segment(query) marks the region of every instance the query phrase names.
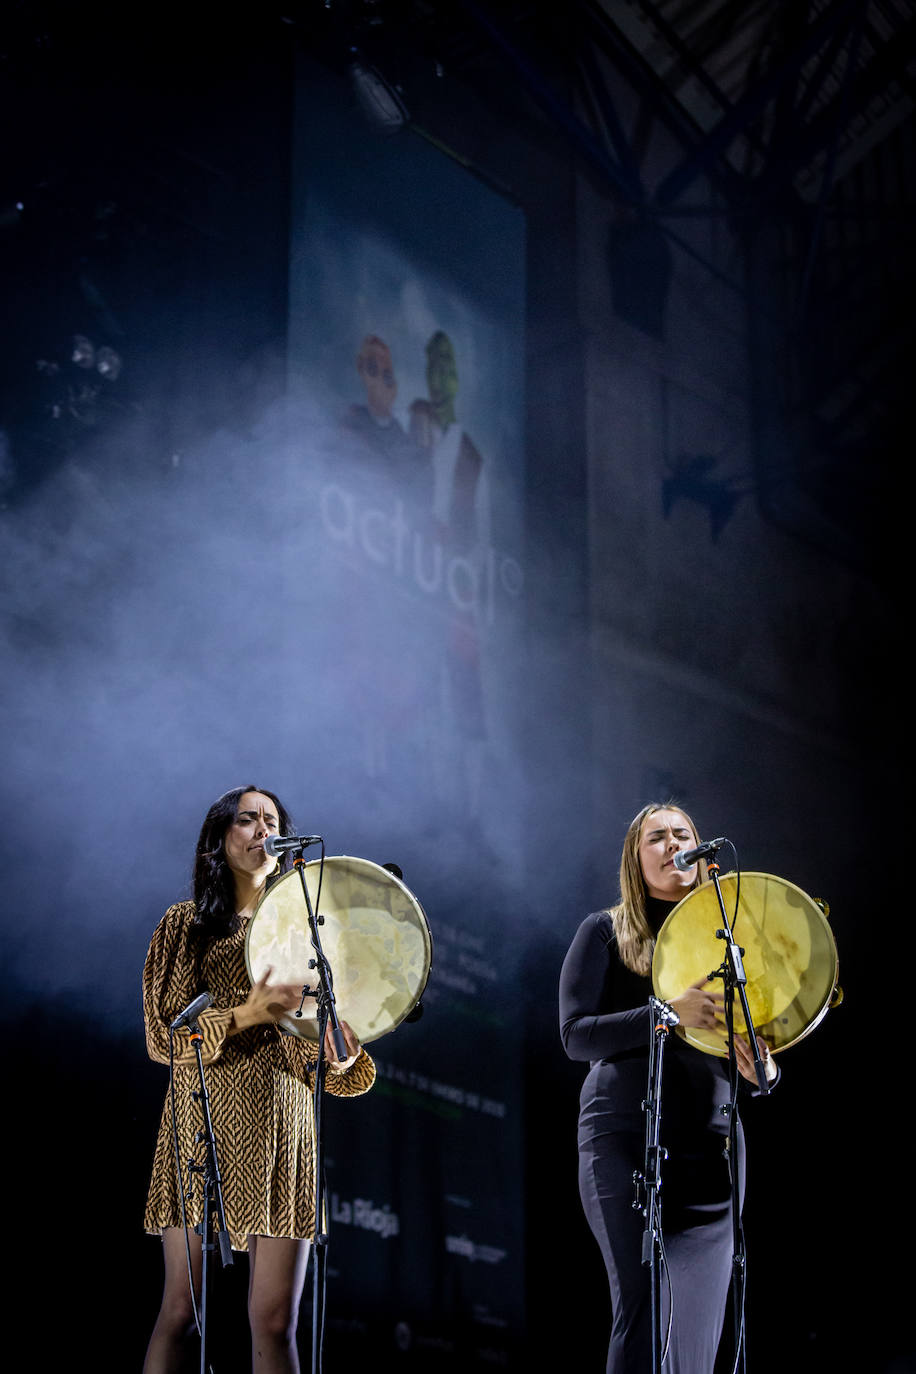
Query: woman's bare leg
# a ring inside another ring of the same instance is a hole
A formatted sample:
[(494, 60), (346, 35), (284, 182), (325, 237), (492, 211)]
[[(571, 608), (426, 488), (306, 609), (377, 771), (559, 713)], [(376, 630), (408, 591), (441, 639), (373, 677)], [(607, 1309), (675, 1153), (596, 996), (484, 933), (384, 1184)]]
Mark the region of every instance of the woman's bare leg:
[[(184, 1232), (180, 1227), (164, 1228), (162, 1236), (165, 1276), (162, 1303), (149, 1344), (143, 1368), (143, 1374), (179, 1374), (188, 1346), (188, 1338), (195, 1330), (194, 1314), (189, 1289), (186, 1246)], [(192, 1271), (198, 1304), (200, 1299), (202, 1261), (200, 1237), (191, 1230), (190, 1241)]]
[(299, 1307), (305, 1280), (310, 1248), (309, 1241), (257, 1236), (250, 1236), (249, 1318), (252, 1337), (252, 1363), (254, 1374), (299, 1374), (300, 1368), (296, 1343), (296, 1335)]

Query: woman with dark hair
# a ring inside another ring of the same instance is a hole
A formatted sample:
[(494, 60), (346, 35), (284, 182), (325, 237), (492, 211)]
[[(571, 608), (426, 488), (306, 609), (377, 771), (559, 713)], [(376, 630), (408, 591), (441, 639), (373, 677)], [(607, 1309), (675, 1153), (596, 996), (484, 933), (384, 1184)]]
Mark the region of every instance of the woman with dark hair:
[[(205, 989), (213, 1003), (198, 1016), (211, 1112), (218, 1143), (227, 1228), (233, 1249), (247, 1249), (250, 1261), (249, 1302), (253, 1368), (260, 1374), (296, 1374), (296, 1327), (314, 1221), (314, 1116), (309, 1081), (317, 1064), (318, 1046), (303, 1038), (279, 1033), (278, 1017), (300, 1004), (301, 987), (269, 983), (269, 972), (251, 987), (244, 959), (246, 926), (266, 888), (292, 861), (272, 858), (263, 847), (268, 834), (295, 834), (287, 811), (272, 793), (250, 785), (227, 792), (209, 808), (196, 848), (192, 899), (168, 909), (152, 938), (142, 978), (147, 1049), (152, 1059), (169, 1063), (169, 1027), (178, 1014)], [(170, 1103), (167, 1099), (161, 1118), (145, 1215), (145, 1230), (162, 1236), (165, 1271), (163, 1300), (146, 1355), (144, 1374), (178, 1371), (194, 1327), (180, 1199), (172, 1134)], [(175, 1079), (180, 1163), (203, 1163), (196, 1058), (186, 1034), (175, 1034)], [(339, 1097), (365, 1093), (374, 1084), (375, 1067), (347, 1024), (341, 1021), (349, 1057), (338, 1062), (331, 1037), (326, 1038), (327, 1090)], [(199, 1294), (201, 1273), (201, 1240), (192, 1228), (202, 1220), (201, 1188), (195, 1187), (186, 1209), (194, 1281)]]
[[(627, 829), (620, 866), (620, 902), (614, 908), (591, 914), (579, 927), (563, 965), (560, 984), (560, 1031), (568, 1057), (591, 1063), (581, 1092), (579, 1121), (580, 1193), (587, 1219), (605, 1259), (612, 1299), (612, 1330), (607, 1363), (607, 1374), (644, 1374), (653, 1367), (649, 1268), (642, 1264), (643, 1217), (634, 1209), (634, 1172), (643, 1170), (650, 1020), (651, 966), (656, 937), (669, 912), (701, 881), (696, 865), (682, 871), (674, 865), (674, 855), (699, 843), (695, 826), (682, 809), (671, 802), (644, 806)], [(665, 1057), (660, 1140), (668, 1152), (662, 1169), (663, 1225), (673, 1322), (664, 1374), (712, 1374), (729, 1291), (733, 1244), (729, 1166), (724, 1150), (729, 1130), (730, 1094), (727, 1064), (673, 1036)], [(724, 998), (704, 979), (685, 990), (671, 1002), (684, 1027), (723, 1028)], [(748, 1043), (736, 1036), (737, 1070), (757, 1090), (754, 1060)], [(777, 1077), (776, 1065), (762, 1039), (758, 1040), (769, 1083)]]

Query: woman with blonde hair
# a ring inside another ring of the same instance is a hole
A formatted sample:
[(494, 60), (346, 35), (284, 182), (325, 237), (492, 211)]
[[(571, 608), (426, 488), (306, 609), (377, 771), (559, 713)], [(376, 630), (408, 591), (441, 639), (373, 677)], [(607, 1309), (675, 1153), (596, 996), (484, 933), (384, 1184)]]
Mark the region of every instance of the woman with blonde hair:
[[(696, 864), (683, 871), (673, 863), (676, 854), (699, 844), (697, 829), (682, 807), (672, 802), (646, 804), (632, 820), (624, 840), (620, 868), (620, 900), (615, 907), (590, 914), (579, 926), (563, 965), (560, 983), (560, 1031), (569, 1058), (590, 1063), (579, 1102), (579, 1185), (585, 1214), (605, 1259), (613, 1307), (607, 1374), (640, 1374), (652, 1368), (649, 1268), (641, 1260), (644, 1220), (634, 1208), (634, 1173), (644, 1167), (645, 1121), (642, 1105), (647, 1093), (652, 956), (658, 931), (671, 910), (702, 880)], [(731, 1189), (725, 1148), (729, 1130), (730, 1096), (727, 1064), (673, 1036), (669, 1043), (663, 1084), (661, 1142), (667, 1153), (663, 1171), (663, 1222), (670, 1295), (671, 1334), (665, 1374), (712, 1374), (727, 1301), (732, 1265)], [(724, 1030), (724, 997), (705, 979), (683, 990), (671, 1003), (683, 1026)], [(736, 1036), (737, 1068), (756, 1090), (754, 1059), (747, 1042)], [(776, 1080), (776, 1065), (763, 1041), (759, 1042), (769, 1082)], [(668, 1301), (663, 1301), (665, 1324), (669, 1314)]]

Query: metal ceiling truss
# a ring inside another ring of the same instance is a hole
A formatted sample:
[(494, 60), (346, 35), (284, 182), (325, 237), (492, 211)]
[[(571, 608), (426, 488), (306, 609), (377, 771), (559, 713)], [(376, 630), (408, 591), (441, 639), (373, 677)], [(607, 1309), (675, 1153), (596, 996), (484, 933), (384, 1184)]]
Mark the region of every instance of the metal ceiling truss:
[[(783, 398), (784, 438), (761, 446), (757, 458), (761, 499), (778, 520), (805, 525), (804, 503), (812, 480), (823, 481), (832, 494), (847, 492), (841, 523), (857, 510), (862, 489), (861, 455), (870, 442), (881, 447), (900, 401), (902, 365), (912, 340), (912, 315), (897, 305), (912, 298), (914, 283), (906, 248), (913, 208), (911, 191), (900, 181), (896, 206), (875, 204), (864, 177), (850, 176), (916, 109), (916, 0), (572, 0), (561, 19), (567, 51), (567, 90), (562, 96), (544, 75), (545, 64), (522, 50), (550, 33), (502, 27), (474, 0), (462, 0), (462, 8), (593, 169), (604, 176), (625, 222), (642, 222), (650, 234), (660, 230), (720, 280), (746, 295), (755, 316), (774, 315), (757, 344), (765, 350), (757, 359), (770, 404)], [(675, 218), (686, 215), (725, 214), (755, 237), (769, 225), (768, 272), (733, 283), (673, 231)], [(642, 146), (656, 122), (665, 128), (676, 154), (654, 186), (647, 184)], [(894, 255), (892, 288), (881, 283), (889, 225), (872, 241), (859, 232), (866, 217), (875, 225), (896, 212), (901, 252)], [(623, 117), (619, 100), (621, 77), (639, 100), (639, 115)], [(836, 551), (847, 557), (852, 543), (837, 529)], [(691, 204), (689, 192), (705, 188), (704, 204)], [(873, 481), (882, 464), (868, 464)], [(792, 496), (793, 470), (801, 499)]]

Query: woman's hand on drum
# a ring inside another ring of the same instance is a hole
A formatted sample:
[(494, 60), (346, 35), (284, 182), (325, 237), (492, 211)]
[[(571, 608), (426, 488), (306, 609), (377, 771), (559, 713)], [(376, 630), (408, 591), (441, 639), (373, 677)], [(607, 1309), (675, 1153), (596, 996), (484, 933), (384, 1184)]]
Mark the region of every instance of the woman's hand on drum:
[[(678, 997), (672, 1000), (670, 1005), (678, 1014), (683, 1026), (710, 1030), (724, 1029), (724, 994), (714, 994), (709, 989), (709, 979), (702, 979), (689, 987)], [(750, 1045), (745, 1037), (736, 1034), (734, 1038), (738, 1070), (745, 1079), (757, 1086), (756, 1068)], [(778, 1072), (777, 1066), (768, 1046), (762, 1037), (757, 1036), (757, 1041), (768, 1084), (773, 1082)]]
[(683, 1026), (711, 1030), (721, 1028), (724, 1016), (724, 995), (712, 992), (709, 978), (704, 978), (691, 985), (676, 998), (672, 999), (670, 1005), (678, 1015)]
[(258, 1024), (275, 1024), (283, 1014), (297, 1009), (302, 1001), (302, 986), (286, 984), (271, 984), (269, 980), (273, 970), (269, 967), (252, 987), (245, 1002), (233, 1010), (233, 1028), (237, 1033)]
[(345, 1041), (349, 1057), (343, 1060), (338, 1060), (333, 1035), (333, 1028), (329, 1023), (325, 1037), (325, 1056), (329, 1067), (338, 1072), (344, 1072), (352, 1066), (355, 1062), (361, 1051), (360, 1043), (355, 1033), (346, 1021), (340, 1019), (339, 1024)]
[[(734, 1041), (738, 1069), (742, 1076), (754, 1085), (758, 1086), (754, 1059), (749, 1042), (745, 1037), (735, 1033)], [(757, 1036), (757, 1043), (764, 1068), (767, 1082), (771, 1083), (776, 1077), (778, 1071), (777, 1066), (769, 1048), (761, 1036)]]

